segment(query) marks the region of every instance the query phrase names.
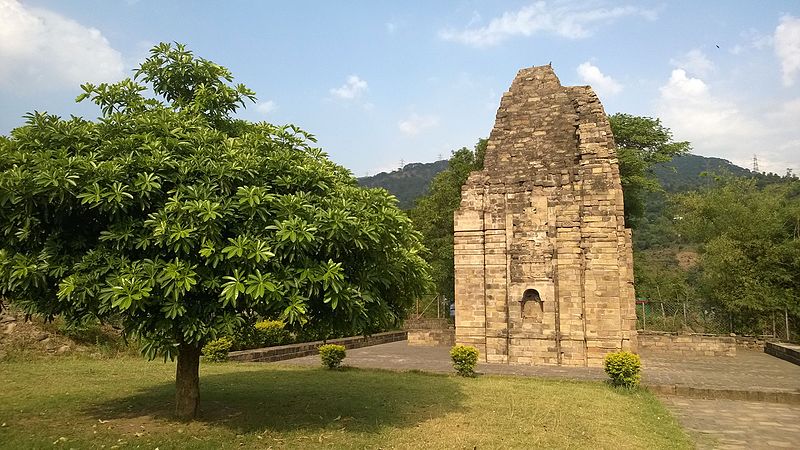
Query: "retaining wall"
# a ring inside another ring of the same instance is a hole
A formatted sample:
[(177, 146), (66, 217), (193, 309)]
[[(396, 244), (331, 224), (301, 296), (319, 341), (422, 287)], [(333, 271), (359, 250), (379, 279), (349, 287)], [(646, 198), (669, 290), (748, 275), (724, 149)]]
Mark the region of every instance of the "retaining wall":
[(304, 343), (293, 344), (255, 349), (230, 352), (228, 358), (234, 361), (265, 362), (271, 362), (314, 355), (318, 354), (318, 347), (324, 344), (332, 344), (343, 345), (346, 349), (351, 349), (400, 341), (407, 339), (407, 331), (391, 331), (365, 336), (359, 336)]

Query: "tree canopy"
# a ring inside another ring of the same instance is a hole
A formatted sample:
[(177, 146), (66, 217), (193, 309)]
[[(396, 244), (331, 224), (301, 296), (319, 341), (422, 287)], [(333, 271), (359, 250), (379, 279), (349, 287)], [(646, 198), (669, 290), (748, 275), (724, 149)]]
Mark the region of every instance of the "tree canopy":
[(669, 161), (675, 156), (687, 153), (691, 148), (689, 142), (682, 141), (678, 142), (673, 141), (672, 132), (661, 124), (660, 119), (619, 113), (608, 116), (617, 148), (617, 154), (619, 161), (620, 175), (624, 198), (626, 224), (630, 227), (636, 227), (636, 219), (642, 216), (644, 212), (644, 193), (659, 190), (660, 186), (653, 172), (653, 168), (656, 164)]
[(426, 290), (427, 265), (420, 255), (423, 248), (410, 220), (397, 207), (396, 200), (382, 189), (360, 189), (349, 171), (331, 162), (314, 144), (314, 136), (292, 125), (282, 127), (236, 119), (233, 114), (255, 96), (223, 67), (194, 55), (182, 45), (162, 44), (155, 46), (132, 78), (113, 84), (84, 84), (78, 101), (90, 100), (99, 106), (102, 115), (94, 121), (76, 117), (65, 119), (37, 111), (27, 115), (25, 124), (0, 141), (0, 293), (27, 311), (76, 323), (89, 320), (116, 320), (126, 335), (140, 339), (146, 356), (178, 357), (176, 409), (179, 416), (194, 417), (198, 407), (197, 366), (202, 344), (228, 332), (250, 314), (283, 320), (290, 326), (363, 334), (398, 322), (415, 296)]
[(430, 185), (428, 193), (418, 199), (409, 214), (417, 230), (421, 232), (427, 249), (426, 258), (431, 267), (431, 274), (437, 290), (441, 294), (452, 300), (454, 296), (453, 213), (459, 206), (461, 198), (461, 188), (472, 171), (482, 170), (487, 143), (487, 139), (480, 139), (472, 150), (465, 147), (454, 152), (448, 162), (448, 168), (435, 176)]
[(756, 312), (788, 309), (793, 316), (800, 316), (800, 299), (797, 295), (800, 289), (800, 181), (791, 178), (759, 189), (756, 178), (720, 178), (714, 188), (681, 195), (675, 199), (678, 218), (676, 227), (688, 240), (702, 244), (700, 282), (703, 295), (731, 312)]

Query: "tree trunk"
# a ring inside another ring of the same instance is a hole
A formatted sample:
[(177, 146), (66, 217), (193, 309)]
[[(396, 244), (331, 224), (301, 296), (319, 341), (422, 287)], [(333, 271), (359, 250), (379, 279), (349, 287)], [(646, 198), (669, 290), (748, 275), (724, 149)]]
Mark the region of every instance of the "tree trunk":
[(199, 410), (199, 360), (201, 351), (198, 346), (190, 344), (180, 344), (177, 363), (176, 378), (176, 416), (179, 418), (189, 420), (196, 418)]

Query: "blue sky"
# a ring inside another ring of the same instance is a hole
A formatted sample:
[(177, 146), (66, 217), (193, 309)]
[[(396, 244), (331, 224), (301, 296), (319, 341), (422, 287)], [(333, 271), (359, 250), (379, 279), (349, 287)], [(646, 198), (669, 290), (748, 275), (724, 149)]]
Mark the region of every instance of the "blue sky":
[(332, 159), (361, 176), (395, 168), (401, 162), (430, 162), (489, 134), (500, 98), (520, 68), (551, 63), (564, 85), (591, 84), (599, 94), (608, 113), (621, 112), (661, 118), (679, 140), (691, 140), (696, 154), (722, 157), (749, 168), (757, 154), (761, 168), (782, 173), (789, 167), (800, 174), (800, 1), (592, 1), (578, 2), (556, 1), (395, 1), (314, 2), (105, 0), (45, 1), (0, 0), (0, 134), (22, 124), (22, 114), (31, 110), (96, 117), (93, 106), (73, 103), (82, 81), (115, 81), (128, 76), (156, 42), (182, 41), (198, 55), (230, 68), (237, 79), (257, 92), (259, 101), (240, 114), (246, 119), (295, 124), (315, 134)]

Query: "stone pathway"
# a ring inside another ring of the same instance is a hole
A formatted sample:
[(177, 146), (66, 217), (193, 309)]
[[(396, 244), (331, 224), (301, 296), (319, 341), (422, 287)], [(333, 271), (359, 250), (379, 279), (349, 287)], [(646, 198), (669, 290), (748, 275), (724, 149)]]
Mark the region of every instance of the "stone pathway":
[[(743, 449), (778, 448), (800, 448), (800, 405), (720, 399), (698, 399), (674, 396), (661, 396), (662, 400), (694, 438), (699, 448)], [(800, 392), (800, 367), (764, 353), (739, 349), (736, 357), (690, 357), (646, 352), (641, 355), (644, 369), (643, 383), (653, 385), (673, 385), (704, 389), (756, 390), (760, 392)], [(345, 365), (357, 367), (407, 371), (412, 370), (445, 373), (452, 373), (448, 347), (409, 347), (406, 340), (387, 344), (348, 350)], [(600, 368), (538, 366), (523, 366), (480, 363), (476, 371), (487, 374), (502, 374), (585, 380), (603, 380), (607, 377)], [(293, 365), (316, 366), (320, 363), (317, 355), (272, 363)]]
[(648, 384), (671, 384), (715, 389), (733, 389), (771, 392), (778, 391), (791, 391), (800, 392), (800, 367), (791, 363), (759, 351), (738, 349), (735, 357), (690, 357), (660, 353), (642, 352), (641, 356), (643, 363), (643, 383)]
[(788, 405), (764, 402), (751, 402), (736, 400), (713, 399), (709, 400), (674, 397), (662, 397), (663, 402), (695, 440), (699, 449), (717, 448), (722, 449), (800, 448), (800, 405)]

